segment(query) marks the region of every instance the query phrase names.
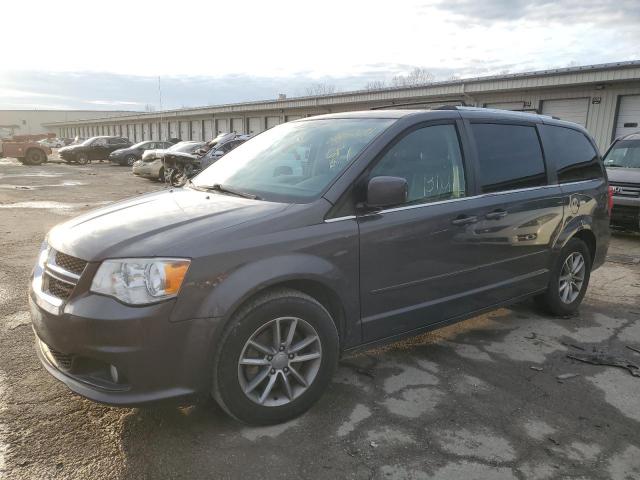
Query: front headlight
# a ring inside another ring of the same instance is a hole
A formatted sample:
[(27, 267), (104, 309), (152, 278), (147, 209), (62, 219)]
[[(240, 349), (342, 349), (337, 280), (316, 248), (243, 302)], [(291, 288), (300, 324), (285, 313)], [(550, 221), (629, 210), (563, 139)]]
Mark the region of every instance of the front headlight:
[(46, 263), (50, 253), (50, 247), (45, 239), (41, 245), (37, 263), (40, 268), (44, 269)]
[(93, 279), (90, 291), (111, 296), (127, 304), (140, 305), (153, 303), (176, 296), (179, 291), (190, 264), (190, 260), (186, 259), (162, 258), (134, 258), (130, 259), (113, 259), (103, 261)]

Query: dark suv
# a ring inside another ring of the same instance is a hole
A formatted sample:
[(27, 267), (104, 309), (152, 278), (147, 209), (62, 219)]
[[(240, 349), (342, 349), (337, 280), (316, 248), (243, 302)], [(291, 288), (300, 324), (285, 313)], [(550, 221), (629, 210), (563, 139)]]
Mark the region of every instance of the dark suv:
[(607, 170), (613, 195), (613, 208), (611, 222), (614, 227), (639, 232), (640, 228), (640, 132), (616, 139), (610, 147), (604, 158), (604, 164)]
[(106, 160), (113, 151), (129, 147), (132, 145), (128, 139), (115, 136), (99, 136), (89, 138), (81, 143), (64, 147), (58, 150), (59, 156), (68, 163), (86, 164), (93, 160)]
[(129, 405), (195, 394), (211, 394), (229, 414), (247, 423), (264, 424), (285, 421), (308, 410), (328, 385), (341, 353), (415, 334), (533, 296), (553, 314), (567, 315), (577, 310), (586, 291), (591, 271), (603, 263), (609, 243), (609, 198), (606, 174), (593, 140), (581, 126), (538, 115), (477, 109), (454, 108), (428, 111), (372, 111), (327, 115), (287, 123), (259, 134), (220, 159), (182, 188), (155, 192), (104, 207), (57, 226), (49, 232), (34, 270), (29, 297), (39, 357), (48, 371), (79, 394), (108, 404)]

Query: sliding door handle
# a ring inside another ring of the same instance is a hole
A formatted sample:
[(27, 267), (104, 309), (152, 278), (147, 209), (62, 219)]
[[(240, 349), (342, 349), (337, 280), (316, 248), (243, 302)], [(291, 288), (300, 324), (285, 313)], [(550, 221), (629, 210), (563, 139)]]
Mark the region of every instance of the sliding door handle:
[(454, 225), (461, 226), (476, 223), (478, 220), (477, 216), (460, 215), (450, 222)]
[(497, 210), (487, 213), (485, 216), (486, 219), (493, 220), (497, 220), (505, 217), (509, 213), (505, 210), (503, 210), (499, 209), (501, 210)]

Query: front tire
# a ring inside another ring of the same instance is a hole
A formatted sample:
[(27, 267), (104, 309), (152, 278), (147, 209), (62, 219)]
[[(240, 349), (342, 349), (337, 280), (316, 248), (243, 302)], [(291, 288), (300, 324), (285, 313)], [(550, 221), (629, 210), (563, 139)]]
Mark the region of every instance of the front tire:
[(125, 158), (126, 166), (133, 166), (136, 160), (136, 157), (133, 155), (129, 155)]
[(547, 291), (537, 298), (538, 303), (545, 309), (554, 315), (563, 316), (571, 315), (577, 311), (586, 293), (590, 277), (591, 267), (591, 252), (585, 243), (577, 238), (572, 238), (563, 248), (552, 271)]
[(46, 161), (46, 155), (41, 150), (35, 149), (31, 149), (27, 151), (24, 161), (25, 165), (40, 165)]
[(89, 160), (87, 154), (85, 153), (80, 153), (76, 155), (76, 163), (81, 164), (79, 165), (84, 165), (88, 164)]
[(328, 311), (317, 301), (304, 293), (290, 289), (279, 289), (259, 296), (240, 309), (231, 320), (224, 333), (217, 350), (213, 373), (213, 396), (223, 409), (233, 417), (245, 423), (256, 425), (264, 425), (285, 422), (306, 412), (320, 397), (328, 385), (336, 367), (339, 355), (339, 341), (337, 329)]

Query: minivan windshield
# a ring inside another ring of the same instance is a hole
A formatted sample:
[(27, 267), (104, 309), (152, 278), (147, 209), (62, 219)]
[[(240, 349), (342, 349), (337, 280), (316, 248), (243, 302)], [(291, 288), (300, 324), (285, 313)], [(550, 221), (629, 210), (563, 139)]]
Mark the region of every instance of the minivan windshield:
[(395, 121), (390, 119), (352, 118), (339, 119), (333, 118), (288, 123), (277, 126), (249, 140), (227, 154), (194, 178), (192, 184), (197, 188), (232, 191), (253, 195), (263, 200), (280, 202), (307, 203), (317, 198), (345, 169), (358, 154), (380, 133)]
[(640, 140), (621, 140), (614, 144), (613, 148), (608, 152), (604, 159), (604, 165), (609, 168), (613, 167), (636, 168), (640, 168)]

